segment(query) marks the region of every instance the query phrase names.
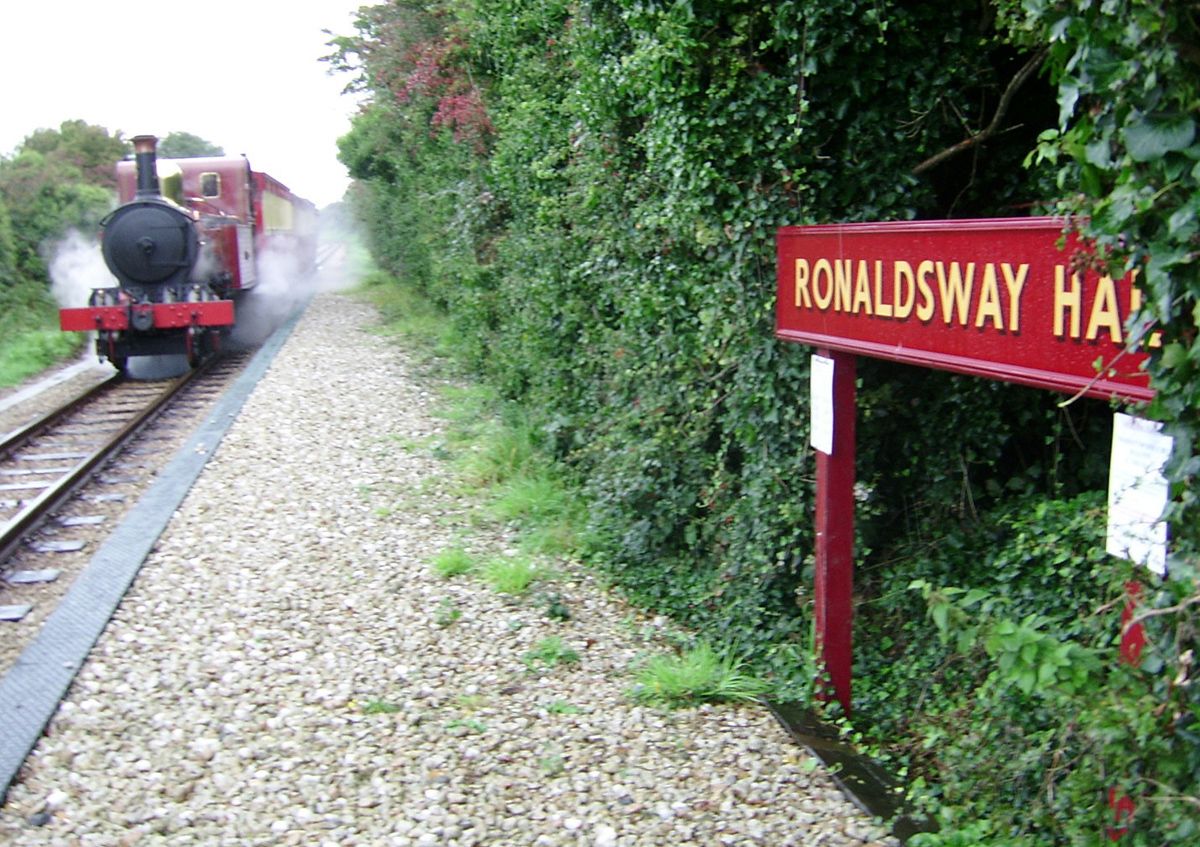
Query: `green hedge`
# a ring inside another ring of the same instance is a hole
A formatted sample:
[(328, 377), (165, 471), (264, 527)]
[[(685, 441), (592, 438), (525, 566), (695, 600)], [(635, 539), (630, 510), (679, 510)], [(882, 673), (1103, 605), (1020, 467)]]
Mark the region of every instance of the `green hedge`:
[[(473, 365), (507, 397), (524, 403), (551, 453), (585, 492), (590, 511), (589, 555), (633, 596), (739, 648), (788, 695), (808, 692), (812, 479), (807, 416), (808, 351), (773, 339), (774, 233), (779, 224), (1026, 214), (1053, 208), (1057, 197), (1094, 210), (1094, 233), (1117, 245), (1133, 217), (1164, 248), (1165, 268), (1145, 275), (1169, 343), (1154, 359), (1162, 399), (1154, 411), (1170, 422), (1181, 446), (1173, 472), (1182, 509), (1192, 508), (1195, 291), (1180, 250), (1194, 242), (1191, 118), (1193, 19), (1150, 2), (816, 2), (562, 2), (558, 0), (476, 0), (453, 4), (402, 2), (363, 9), (355, 34), (335, 39), (334, 65), (353, 71), (372, 99), (342, 143), (342, 156), (356, 180), (356, 201), (378, 260), (446, 309)], [(859, 644), (916, 626), (934, 638), (910, 637), (899, 654), (863, 653), (857, 670), (862, 711), (890, 730), (868, 740), (903, 742), (900, 756), (943, 805), (951, 835), (982, 802), (997, 806), (978, 834), (1065, 843), (1095, 829), (1107, 810), (1100, 784), (1081, 777), (1112, 749), (1089, 735), (1055, 781), (1057, 799), (1024, 818), (1015, 813), (1054, 759), (1067, 710), (1093, 707), (1095, 727), (1117, 714), (1132, 728), (1140, 694), (1100, 715), (1094, 694), (1109, 672), (1059, 676), (1060, 659), (1113, 667), (1113, 587), (1129, 575), (1088, 541), (1065, 566), (1054, 551), (1096, 530), (1094, 502), (1073, 500), (1104, 487), (1110, 409), (1087, 400), (1062, 409), (1048, 393), (866, 361), (860, 370)], [(1147, 838), (1178, 839), (1193, 780), (1195, 702), (1170, 679), (1188, 679), (1194, 605), (1150, 619), (1159, 669), (1111, 671), (1172, 712), (1155, 726), (1170, 773), (1136, 756), (1113, 762), (1109, 775), (1140, 795), (1139, 826)], [(938, 746), (946, 715), (978, 714), (977, 736), (1021, 773), (1021, 789), (967, 790), (971, 747), (949, 747), (950, 770), (921, 752)], [(948, 661), (970, 688), (925, 697), (903, 733), (905, 706), (916, 692), (896, 678), (896, 668), (935, 670)], [(1148, 66), (1123, 58), (1128, 88), (1091, 96), (1109, 41), (1127, 51), (1155, 47)], [(949, 620), (953, 599), (974, 598), (963, 619), (979, 615), (976, 642), (941, 645), (930, 609)], [(1041, 753), (1022, 756), (1002, 728), (1026, 716)], [(1164, 610), (1187, 599), (1195, 584), (1182, 578), (1147, 596)], [(1008, 645), (1023, 638), (1031, 658), (990, 675)], [(1066, 597), (1096, 625), (1085, 631), (1054, 612)], [(1175, 570), (1184, 577), (1194, 554), (1184, 531)], [(1013, 687), (1042, 704), (1023, 712), (1006, 693)], [(1133, 149), (1100, 156), (1093, 134)], [(1014, 503), (1035, 517), (1015, 537)], [(971, 136), (977, 141), (955, 156), (937, 155)], [(1165, 93), (1151, 104), (1150, 73)], [(885, 714), (879, 691), (899, 698)], [(1143, 27), (1121, 30), (1121, 14)]]

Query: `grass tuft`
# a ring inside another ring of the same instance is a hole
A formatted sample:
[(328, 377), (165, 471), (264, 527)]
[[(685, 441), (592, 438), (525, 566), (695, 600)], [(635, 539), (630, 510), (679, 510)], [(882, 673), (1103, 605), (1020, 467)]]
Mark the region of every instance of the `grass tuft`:
[(632, 693), (635, 699), (641, 702), (662, 704), (674, 708), (709, 701), (751, 701), (765, 692), (768, 687), (762, 681), (741, 671), (741, 662), (730, 655), (721, 655), (705, 642), (681, 654), (653, 657), (637, 674), (635, 687)]
[(466, 551), (460, 548), (450, 548), (440, 552), (433, 558), (431, 565), (435, 573), (442, 578), (447, 579), (471, 572), (475, 566), (473, 559)]
[(505, 594), (520, 595), (526, 593), (535, 582), (547, 579), (549, 574), (535, 562), (523, 557), (503, 557), (494, 559), (483, 565), (480, 571), (483, 578), (495, 591)]
[(0, 343), (0, 387), (7, 387), (15, 385), (70, 357), (79, 350), (81, 334), (64, 332), (57, 330), (27, 330), (19, 332), (13, 337)]
[(545, 706), (548, 714), (565, 715), (571, 715), (578, 714), (582, 711), (579, 707), (560, 699), (555, 699)]
[(540, 641), (522, 655), (522, 661), (531, 672), (539, 667), (553, 668), (561, 664), (578, 664), (580, 660), (580, 654), (564, 642), (560, 636), (548, 636)]
[(394, 336), (415, 342), (434, 356), (453, 359), (455, 351), (461, 346), (460, 334), (454, 332), (452, 322), (413, 286), (398, 285), (391, 282), (391, 277), (379, 270), (365, 277), (358, 291), (379, 310), (384, 325), (380, 330), (381, 334)]
[(458, 470), (470, 484), (480, 486), (498, 486), (528, 474), (538, 462), (533, 432), (527, 426), (505, 426), (495, 421), (477, 431), (473, 449), (466, 452), (458, 462)]
[(586, 515), (567, 487), (554, 475), (539, 468), (534, 468), (513, 477), (498, 487), (488, 510), (496, 519), (517, 524), (522, 531), (521, 545), (528, 552), (549, 555), (562, 555), (578, 549), (580, 529), (586, 522)]
[(441, 628), (446, 628), (452, 625), (462, 618), (463, 613), (450, 598), (442, 598), (434, 614), (434, 621), (437, 626)]

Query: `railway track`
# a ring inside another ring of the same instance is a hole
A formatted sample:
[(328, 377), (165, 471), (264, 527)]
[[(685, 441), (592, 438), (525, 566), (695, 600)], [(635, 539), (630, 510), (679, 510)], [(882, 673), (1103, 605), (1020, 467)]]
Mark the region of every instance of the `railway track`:
[[(21, 602), (31, 608), (19, 623), (0, 622), (0, 715), (4, 716), (4, 731), (0, 733), (0, 802), (95, 644), (150, 552), (227, 430), (287, 339), (311, 299), (341, 269), (319, 270), (310, 284), (302, 287), (289, 313), (261, 345), (226, 354), (181, 384), (160, 383), (148, 392), (165, 401), (138, 426), (112, 410), (80, 424), (72, 423), (83, 408), (63, 416), (47, 416), (42, 426), (25, 426), (24, 447), (13, 449), (6, 438), (0, 456), (43, 451), (44, 441), (56, 434), (89, 436), (101, 429), (111, 429), (109, 441), (122, 443), (106, 457), (94, 459), (88, 481), (63, 484), (75, 492), (59, 500), (58, 506), (45, 506), (0, 564), (0, 606)], [(28, 583), (12, 579), (23, 571), (62, 572), (52, 581)], [(321, 251), (319, 263), (336, 262), (344, 252), (335, 246)], [(0, 464), (19, 478), (39, 475), (23, 473), (37, 468)], [(27, 492), (27, 496), (0, 499), (43, 499), (41, 487)], [(11, 411), (2, 409), (10, 427), (16, 424)], [(0, 524), (17, 518), (0, 511)], [(96, 399), (85, 402), (86, 409), (96, 409)], [(43, 452), (58, 454), (60, 445)]]
[(114, 376), (0, 439), (0, 619), (0, 672), (4, 671), (36, 633), (103, 539), (120, 523), (122, 517), (249, 359), (249, 353), (232, 353), (176, 378), (140, 381)]
[(139, 430), (200, 372), (191, 371), (175, 380), (133, 383), (116, 375), (10, 435), (0, 442), (0, 516), (5, 522), (0, 527), (0, 561), (5, 561), (19, 543)]
[[(177, 379), (129, 380), (114, 375), (28, 423), (8, 417), (6, 426), (23, 425), (0, 439), (0, 675), (11, 666), (96, 551), (228, 387), (242, 371), (254, 351), (228, 353)], [(338, 259), (345, 247), (323, 244), (318, 253), (318, 266)]]

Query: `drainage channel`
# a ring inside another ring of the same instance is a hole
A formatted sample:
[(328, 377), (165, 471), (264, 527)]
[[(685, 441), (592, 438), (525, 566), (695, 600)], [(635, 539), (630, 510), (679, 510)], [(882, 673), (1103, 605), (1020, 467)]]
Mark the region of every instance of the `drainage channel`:
[(915, 834), (937, 831), (936, 822), (909, 814), (903, 807), (904, 788), (873, 760), (840, 739), (837, 729), (824, 721), (810, 709), (796, 702), (768, 702), (767, 707), (793, 740), (825, 765), (834, 781), (848, 798), (865, 813), (889, 822), (894, 836), (904, 843)]

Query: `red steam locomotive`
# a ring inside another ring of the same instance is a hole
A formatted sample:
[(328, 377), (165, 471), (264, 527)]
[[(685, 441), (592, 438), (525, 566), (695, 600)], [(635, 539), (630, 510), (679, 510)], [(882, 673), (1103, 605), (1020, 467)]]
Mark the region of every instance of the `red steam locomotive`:
[(102, 221), (101, 245), (103, 257), (119, 286), (92, 290), (88, 307), (60, 309), (60, 326), (65, 331), (97, 331), (96, 353), (124, 372), (130, 356), (185, 354), (193, 366), (217, 348), (235, 324), (235, 301), (258, 283), (263, 258), (271, 254), (286, 256), (294, 272), (309, 272), (315, 265), (317, 212), (313, 204), (292, 194), (286, 186), (264, 173), (252, 170), (244, 156), (157, 160), (155, 136), (134, 137), (135, 160), (117, 163), (119, 206)]

